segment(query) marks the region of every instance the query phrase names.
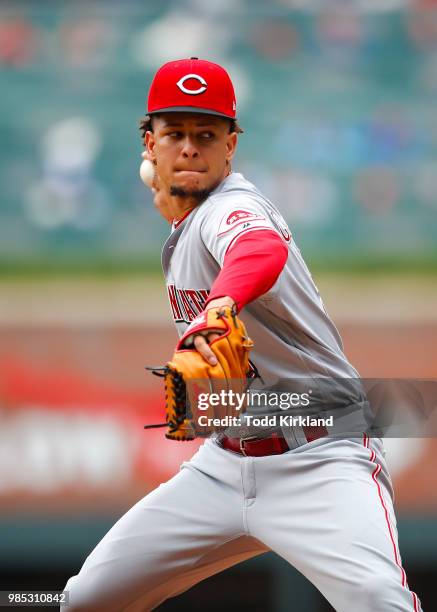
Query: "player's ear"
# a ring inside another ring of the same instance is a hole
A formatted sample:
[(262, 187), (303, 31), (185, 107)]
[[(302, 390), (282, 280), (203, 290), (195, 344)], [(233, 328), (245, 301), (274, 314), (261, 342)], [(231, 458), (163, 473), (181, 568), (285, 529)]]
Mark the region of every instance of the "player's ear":
[(231, 161), (235, 153), (237, 145), (238, 137), (236, 132), (232, 132), (227, 135), (226, 148), (226, 158), (227, 162)]
[(147, 131), (145, 135), (144, 142), (146, 148), (148, 153), (149, 153), (149, 157), (152, 162), (155, 162), (156, 157), (154, 152), (155, 144), (155, 140), (154, 133), (150, 131)]

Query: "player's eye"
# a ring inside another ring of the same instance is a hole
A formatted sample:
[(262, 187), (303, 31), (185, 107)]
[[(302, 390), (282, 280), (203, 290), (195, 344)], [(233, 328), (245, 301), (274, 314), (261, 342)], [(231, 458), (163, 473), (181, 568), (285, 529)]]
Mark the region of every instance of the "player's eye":
[(214, 138), (214, 133), (210, 131), (206, 131), (201, 133), (201, 137), (205, 140), (210, 140)]

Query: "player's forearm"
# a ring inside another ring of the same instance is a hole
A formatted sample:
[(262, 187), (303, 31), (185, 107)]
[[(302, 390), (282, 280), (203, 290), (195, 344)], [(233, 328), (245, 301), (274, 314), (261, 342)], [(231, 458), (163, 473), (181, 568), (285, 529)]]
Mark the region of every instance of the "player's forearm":
[(272, 230), (258, 230), (240, 236), (225, 257), (223, 267), (213, 285), (207, 303), (208, 307), (220, 305), (219, 300), (227, 300), (227, 306), (231, 301), (236, 303), (239, 311), (247, 304), (268, 292), (275, 283), (283, 269), (287, 260), (288, 249), (278, 234)]

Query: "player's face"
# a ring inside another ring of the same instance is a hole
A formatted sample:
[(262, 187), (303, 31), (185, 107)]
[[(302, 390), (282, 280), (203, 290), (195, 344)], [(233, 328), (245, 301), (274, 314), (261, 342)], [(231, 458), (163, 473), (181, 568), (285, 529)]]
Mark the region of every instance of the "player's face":
[(229, 172), (230, 165), (237, 143), (237, 135), (229, 132), (229, 121), (216, 116), (197, 113), (184, 113), (164, 113), (153, 118), (153, 132), (146, 133), (146, 145), (152, 159), (156, 161), (156, 168), (160, 181), (170, 194), (182, 197), (197, 197), (201, 200), (221, 182)]

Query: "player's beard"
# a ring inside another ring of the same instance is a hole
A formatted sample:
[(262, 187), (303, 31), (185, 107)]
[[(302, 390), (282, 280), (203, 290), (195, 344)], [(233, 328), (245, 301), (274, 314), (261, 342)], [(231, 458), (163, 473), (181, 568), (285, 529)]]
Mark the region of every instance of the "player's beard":
[(213, 188), (195, 189), (190, 190), (173, 185), (170, 188), (170, 195), (175, 196), (181, 198), (190, 199), (197, 204), (199, 204), (206, 200), (210, 194), (213, 190)]

